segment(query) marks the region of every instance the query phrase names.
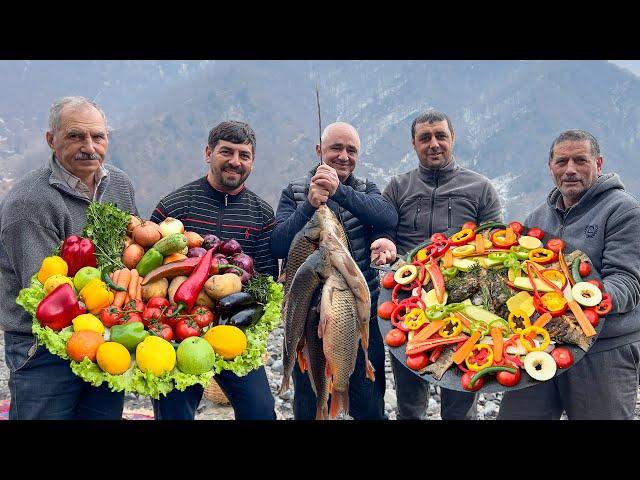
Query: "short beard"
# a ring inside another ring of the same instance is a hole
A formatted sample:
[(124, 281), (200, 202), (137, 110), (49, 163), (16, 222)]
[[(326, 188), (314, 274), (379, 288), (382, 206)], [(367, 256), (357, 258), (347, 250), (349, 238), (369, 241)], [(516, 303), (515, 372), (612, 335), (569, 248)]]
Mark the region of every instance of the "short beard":
[(240, 177), (236, 180), (229, 179), (224, 177), (222, 169), (218, 171), (212, 171), (213, 175), (220, 184), (230, 189), (234, 189), (238, 187), (244, 183), (248, 176), (248, 173), (240, 173)]

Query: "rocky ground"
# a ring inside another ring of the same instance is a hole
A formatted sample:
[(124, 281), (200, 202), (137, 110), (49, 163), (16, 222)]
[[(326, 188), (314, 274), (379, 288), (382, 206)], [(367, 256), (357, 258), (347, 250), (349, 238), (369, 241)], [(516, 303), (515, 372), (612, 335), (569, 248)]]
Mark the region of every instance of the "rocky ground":
[[(281, 348), (283, 331), (281, 327), (272, 332), (269, 338), (268, 349), (269, 357), (266, 362), (266, 370), (272, 392), (275, 398), (275, 402), (277, 418), (286, 420), (293, 419), (292, 404), (293, 390), (291, 389), (280, 396), (275, 395), (282, 380), (283, 367), (281, 357)], [(205, 398), (200, 404), (195, 420), (215, 420), (222, 419), (229, 420), (234, 418), (233, 409), (227, 405), (221, 405)], [(480, 394), (478, 412), (479, 419), (486, 420), (494, 420), (497, 415), (502, 394)], [(396, 402), (393, 376), (387, 355), (385, 368), (386, 372), (387, 387), (385, 397), (385, 410), (390, 419), (396, 419)], [(129, 394), (126, 396), (125, 413), (153, 416), (150, 399)], [(9, 399), (8, 382), (8, 370), (4, 362), (4, 336), (0, 330), (0, 400)], [(431, 386), (431, 395), (427, 412), (429, 420), (440, 420), (440, 404), (439, 387)], [(640, 419), (640, 392), (636, 406), (635, 419)], [(342, 416), (338, 418), (349, 419)]]

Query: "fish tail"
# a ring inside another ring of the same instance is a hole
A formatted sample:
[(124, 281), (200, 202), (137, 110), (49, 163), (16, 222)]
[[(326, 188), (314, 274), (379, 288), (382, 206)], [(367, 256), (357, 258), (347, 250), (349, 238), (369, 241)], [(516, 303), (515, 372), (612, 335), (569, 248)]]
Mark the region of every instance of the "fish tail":
[(326, 402), (323, 404), (318, 404), (316, 414), (316, 420), (327, 420), (329, 419), (328, 414), (328, 408)]
[(331, 403), (329, 413), (330, 418), (336, 418), (340, 411), (348, 412), (349, 406), (349, 402), (348, 391), (341, 392), (339, 391), (334, 391), (331, 396)]
[(367, 359), (366, 362), (366, 377), (373, 382), (375, 382), (375, 370), (371, 362)]
[(281, 385), (277, 393), (277, 395), (281, 395), (289, 389), (289, 378), (290, 377), (286, 376), (284, 377), (283, 377)]
[(300, 369), (300, 370), (303, 374), (307, 369), (307, 363), (302, 352), (300, 351), (299, 350), (297, 357), (298, 365)]

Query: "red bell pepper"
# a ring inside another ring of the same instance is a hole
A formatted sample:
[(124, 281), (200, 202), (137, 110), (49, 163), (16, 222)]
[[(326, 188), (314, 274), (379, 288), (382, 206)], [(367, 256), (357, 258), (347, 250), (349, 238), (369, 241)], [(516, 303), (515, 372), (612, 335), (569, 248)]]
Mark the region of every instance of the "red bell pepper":
[(67, 283), (63, 283), (46, 296), (39, 304), (36, 310), (36, 317), (42, 326), (50, 328), (56, 332), (72, 324), (72, 320), (77, 316), (87, 312), (84, 308), (80, 306), (72, 287)]
[(68, 266), (68, 276), (73, 277), (80, 268), (88, 266), (92, 267), (96, 267), (95, 248), (93, 242), (88, 238), (83, 238), (76, 235), (71, 235), (64, 240), (60, 252), (60, 257), (64, 259)]
[(612, 307), (612, 300), (610, 295), (606, 293), (603, 293), (601, 302), (597, 305), (594, 308), (596, 312), (599, 316), (605, 316), (611, 311)]
[(437, 263), (430, 262), (427, 266), (435, 290), (438, 303), (443, 304), (444, 302), (444, 296), (446, 291), (445, 286), (445, 282), (440, 269)]

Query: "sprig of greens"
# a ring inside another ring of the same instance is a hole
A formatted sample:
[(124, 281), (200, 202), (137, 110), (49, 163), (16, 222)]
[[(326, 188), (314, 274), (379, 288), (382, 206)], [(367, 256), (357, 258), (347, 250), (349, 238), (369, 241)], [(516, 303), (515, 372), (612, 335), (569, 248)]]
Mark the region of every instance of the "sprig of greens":
[(126, 232), (126, 228), (132, 215), (117, 208), (115, 204), (109, 203), (91, 202), (86, 211), (87, 222), (82, 234), (83, 236), (91, 239), (94, 244), (96, 252), (95, 253), (97, 265), (103, 272), (109, 273), (117, 269), (125, 268), (121, 258)]
[(258, 273), (255, 273), (252, 277), (247, 283), (244, 287), (244, 291), (249, 293), (255, 298), (257, 302), (262, 304), (266, 304), (269, 293), (269, 289), (273, 281), (271, 277), (269, 276)]

